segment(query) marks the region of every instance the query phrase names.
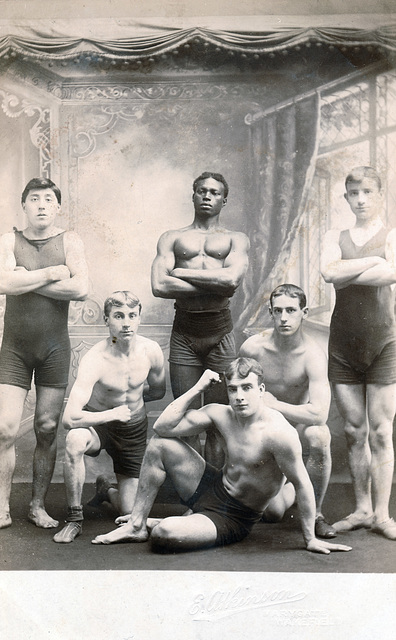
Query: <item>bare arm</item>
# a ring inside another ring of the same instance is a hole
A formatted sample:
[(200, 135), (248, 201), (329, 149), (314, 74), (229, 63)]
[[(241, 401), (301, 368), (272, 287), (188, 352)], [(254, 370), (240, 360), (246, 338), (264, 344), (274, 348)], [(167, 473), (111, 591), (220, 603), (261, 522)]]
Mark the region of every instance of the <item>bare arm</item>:
[(321, 272), (323, 277), (326, 282), (335, 284), (335, 286), (340, 285), (351, 284), (351, 280), (362, 274), (367, 270), (386, 261), (377, 256), (371, 256), (363, 258), (343, 260), (340, 246), (339, 245), (339, 231), (331, 230), (325, 236), (323, 247), (321, 263)]
[(66, 429), (83, 428), (87, 428), (115, 420), (126, 422), (130, 419), (131, 411), (127, 405), (123, 405), (102, 411), (92, 412), (84, 409), (91, 397), (93, 389), (100, 376), (100, 365), (94, 353), (88, 352), (82, 359), (79, 368), (77, 377), (74, 385), (71, 391), (63, 416), (63, 424)]
[(287, 433), (283, 433), (276, 441), (273, 453), (280, 469), (290, 482), (294, 485), (300, 517), (303, 536), (308, 551), (328, 554), (332, 551), (348, 551), (352, 548), (344, 545), (333, 544), (326, 541), (315, 538), (314, 530), (315, 516), (315, 500), (313, 488), (303, 461), (301, 446), (297, 432), (291, 430)]
[(249, 241), (246, 235), (242, 233), (235, 233), (232, 237), (231, 248), (229, 253), (224, 262), (223, 266), (219, 268), (209, 269), (199, 269), (177, 268), (172, 271), (172, 275), (182, 279), (191, 284), (213, 293), (220, 295), (231, 297), (235, 292), (247, 270), (248, 266), (248, 259)]
[(325, 353), (318, 347), (314, 347), (307, 351), (306, 366), (306, 372), (308, 379), (308, 402), (298, 405), (285, 402), (278, 400), (270, 393), (264, 393), (264, 400), (266, 405), (280, 412), (289, 421), (310, 426), (311, 425), (322, 425), (326, 423), (330, 406), (331, 394), (327, 374), (327, 359)]
[(88, 269), (85, 257), (84, 247), (81, 238), (75, 233), (70, 231), (65, 233), (64, 238), (64, 244), (66, 259), (66, 264), (70, 273), (70, 277), (42, 287), (35, 292), (39, 294), (48, 297), (61, 300), (86, 300), (89, 290)]
[(151, 368), (147, 377), (147, 381), (144, 385), (143, 398), (144, 402), (154, 401), (163, 398), (165, 394), (166, 388), (164, 361), (163, 353), (160, 347), (157, 343), (153, 343), (151, 357)]
[(191, 389), (168, 405), (156, 421), (153, 428), (156, 433), (163, 437), (176, 437), (192, 435), (196, 435), (214, 425), (208, 411), (207, 405), (198, 410), (192, 410), (188, 411), (188, 407), (195, 398), (200, 396), (204, 392), (213, 384), (220, 382), (220, 378), (219, 374), (210, 370), (206, 370), (199, 380)]
[(356, 284), (368, 286), (382, 286), (396, 284), (396, 229), (394, 229), (388, 234), (385, 249), (385, 254), (386, 258), (379, 263), (371, 267), (355, 278), (351, 280), (348, 284)]
[(0, 294), (4, 295), (20, 295), (31, 292), (37, 292), (42, 287), (63, 279), (70, 278), (70, 273), (68, 267), (64, 265), (58, 265), (35, 270), (29, 271), (21, 267), (17, 267), (14, 252), (15, 236), (11, 233), (3, 235), (0, 239)]
[(166, 298), (176, 298), (180, 296), (193, 296), (202, 295), (202, 290), (172, 274), (175, 264), (174, 244), (177, 232), (170, 231), (163, 234), (158, 241), (157, 250), (157, 254), (152, 265), (151, 274), (151, 283), (153, 295), (157, 297)]

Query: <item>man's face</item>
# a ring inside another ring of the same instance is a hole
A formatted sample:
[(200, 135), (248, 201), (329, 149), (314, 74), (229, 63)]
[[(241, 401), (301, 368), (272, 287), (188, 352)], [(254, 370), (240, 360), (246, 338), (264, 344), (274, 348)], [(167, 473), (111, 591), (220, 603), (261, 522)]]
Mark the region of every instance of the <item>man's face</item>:
[(113, 341), (122, 341), (127, 342), (131, 340), (137, 333), (140, 322), (140, 314), (138, 305), (132, 308), (125, 304), (121, 306), (112, 306), (108, 317), (105, 317), (105, 321), (109, 329), (110, 335), (113, 339)]
[(264, 384), (259, 384), (257, 375), (251, 371), (248, 376), (244, 378), (235, 377), (226, 381), (229, 403), (237, 416), (247, 418), (257, 413), (262, 403), (262, 397), (264, 390)]
[(224, 184), (212, 178), (206, 178), (198, 183), (192, 198), (194, 205), (195, 213), (203, 214), (211, 217), (219, 214), (222, 208), (226, 203), (226, 199), (224, 196)]
[(280, 335), (293, 335), (300, 327), (304, 318), (308, 312), (308, 308), (301, 309), (298, 298), (282, 294), (282, 295), (274, 297), (270, 309), (270, 313), (273, 320), (275, 331)]
[(45, 229), (51, 226), (54, 222), (56, 216), (60, 209), (60, 206), (54, 192), (50, 189), (35, 189), (28, 192), (26, 199), (22, 206), (23, 209), (27, 217), (29, 226), (36, 229)]
[(366, 221), (378, 216), (380, 214), (382, 202), (382, 195), (375, 180), (371, 178), (364, 178), (359, 182), (354, 182), (348, 183), (344, 196), (352, 211), (355, 215), (358, 221)]

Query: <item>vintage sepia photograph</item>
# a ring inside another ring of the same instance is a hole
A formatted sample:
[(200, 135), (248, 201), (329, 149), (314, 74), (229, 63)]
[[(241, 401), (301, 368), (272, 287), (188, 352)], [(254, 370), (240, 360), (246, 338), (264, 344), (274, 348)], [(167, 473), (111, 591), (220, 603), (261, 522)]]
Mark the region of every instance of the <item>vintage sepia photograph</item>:
[(0, 174), (3, 186), (0, 213), (0, 632), (9, 640), (63, 640), (67, 637), (107, 640), (246, 638), (266, 633), (272, 640), (394, 637), (396, 587), (396, 495), (394, 466), (396, 397), (396, 181), (396, 3), (383, 0), (238, 0), (87, 0), (83, 2), (0, 0)]

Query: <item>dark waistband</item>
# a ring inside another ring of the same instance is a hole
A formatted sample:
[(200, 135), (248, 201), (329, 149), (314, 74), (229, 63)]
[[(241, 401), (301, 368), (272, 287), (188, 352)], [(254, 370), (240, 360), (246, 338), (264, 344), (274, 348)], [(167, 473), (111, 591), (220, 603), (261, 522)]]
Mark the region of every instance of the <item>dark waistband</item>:
[(173, 325), (173, 329), (179, 333), (189, 335), (195, 337), (206, 337), (219, 334), (224, 335), (231, 332), (233, 328), (230, 310), (228, 307), (214, 311), (203, 311), (198, 312), (185, 310), (175, 306), (176, 311)]

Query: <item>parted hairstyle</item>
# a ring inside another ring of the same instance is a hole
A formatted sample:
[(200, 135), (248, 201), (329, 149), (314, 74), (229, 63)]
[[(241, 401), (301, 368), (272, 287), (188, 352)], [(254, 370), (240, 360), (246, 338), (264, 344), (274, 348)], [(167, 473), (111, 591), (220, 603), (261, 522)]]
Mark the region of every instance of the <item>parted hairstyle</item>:
[(282, 295), (286, 295), (294, 298), (298, 298), (300, 307), (302, 309), (306, 308), (307, 303), (306, 296), (303, 290), (299, 287), (293, 284), (285, 283), (275, 288), (272, 292), (270, 296), (270, 307), (273, 307), (273, 299)]
[(234, 377), (245, 378), (251, 373), (257, 374), (258, 379), (258, 383), (261, 384), (263, 377), (263, 371), (261, 366), (258, 361), (252, 358), (243, 357), (239, 357), (230, 363), (224, 373), (226, 380), (230, 380)]
[(61, 204), (61, 192), (57, 185), (49, 179), (45, 178), (32, 178), (27, 184), (24, 189), (22, 193), (21, 199), (21, 203), (24, 204), (28, 195), (31, 190), (38, 190), (51, 189), (54, 193), (56, 197), (59, 204)]
[(377, 185), (379, 191), (381, 191), (382, 185), (380, 177), (373, 167), (369, 166), (360, 166), (354, 168), (347, 176), (345, 180), (345, 188), (347, 189), (348, 184), (353, 183), (359, 183), (365, 178), (369, 178), (375, 181)]
[(139, 299), (135, 294), (130, 291), (115, 291), (106, 298), (104, 305), (104, 317), (108, 319), (112, 307), (120, 307), (126, 305), (131, 308), (139, 306), (139, 315), (141, 312), (142, 306)]

